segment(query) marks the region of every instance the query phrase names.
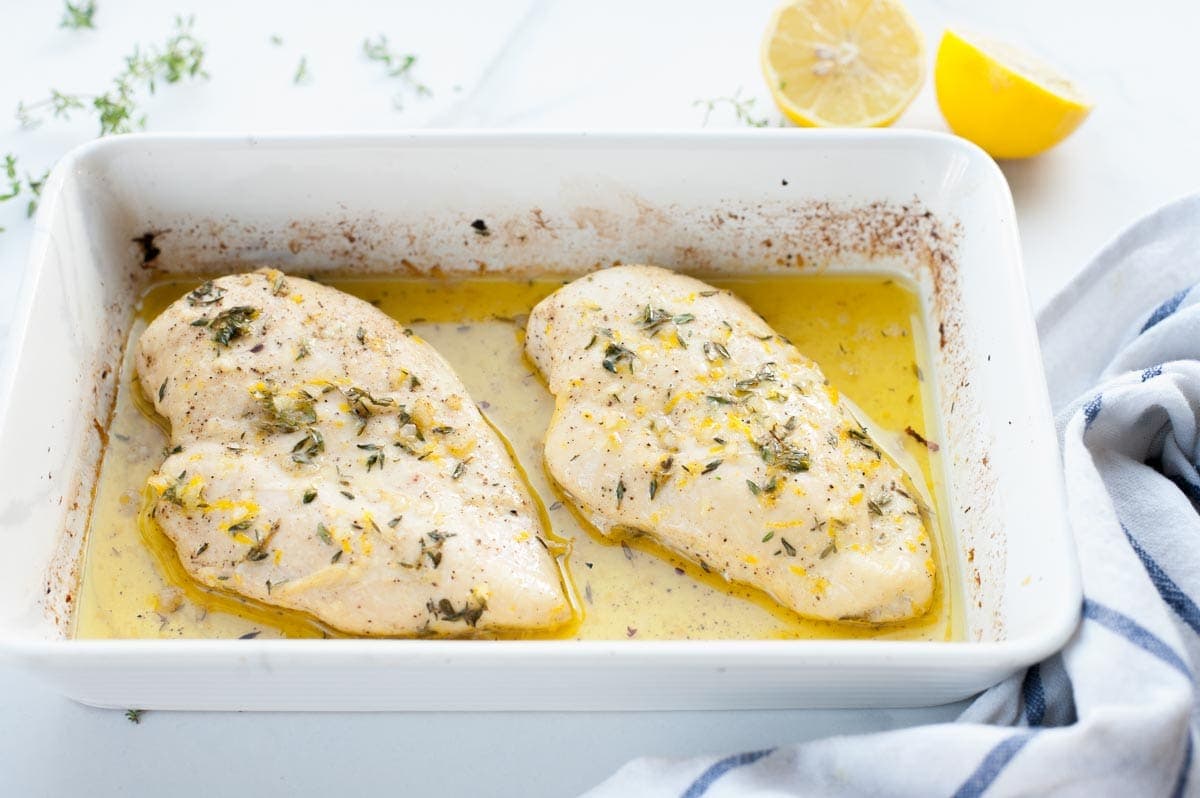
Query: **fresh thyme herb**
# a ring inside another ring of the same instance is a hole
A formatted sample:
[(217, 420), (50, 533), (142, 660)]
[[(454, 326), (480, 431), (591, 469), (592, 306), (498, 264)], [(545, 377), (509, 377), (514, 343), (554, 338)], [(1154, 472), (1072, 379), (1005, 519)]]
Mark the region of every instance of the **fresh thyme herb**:
[(886, 508), (890, 505), (892, 498), (890, 494), (883, 494), (878, 497), (867, 502), (869, 513), (878, 516), (882, 516)]
[(786, 538), (781, 537), (780, 541), (787, 556), (792, 557), (796, 556), (797, 550)]
[(394, 400), (389, 397), (377, 398), (362, 388), (356, 387), (351, 387), (344, 392), (353, 413), (361, 419), (369, 418), (373, 413), (373, 408), (386, 407), (394, 405)]
[(298, 85), (310, 83), (312, 78), (308, 67), (307, 56), (301, 56), (300, 60), (293, 76), (293, 84)]
[(740, 96), (742, 90), (740, 86), (731, 96), (719, 97), (707, 99), (699, 99), (694, 102), (692, 107), (703, 107), (705, 111), (702, 126), (707, 126), (711, 115), (718, 106), (727, 105), (731, 107), (737, 121), (751, 127), (759, 128), (768, 127), (769, 119), (765, 117), (757, 117), (753, 115), (756, 98), (744, 98)]
[(231, 525), (227, 528), (230, 533), (234, 533), (248, 530), (253, 524), (254, 518), (253, 516), (249, 516)]
[(340, 560), (342, 556), (343, 552), (340, 548), (332, 556), (330, 562), (332, 564), (337, 564)]
[(355, 498), (354, 494), (350, 493), (350, 491), (342, 490), (338, 492), (343, 496), (349, 500), (353, 501)]
[(204, 542), (198, 547), (192, 555), (193, 558), (199, 557), (201, 555), (209, 548), (209, 542)]
[(716, 459), (706, 464), (704, 468), (701, 472), (702, 475), (706, 475), (716, 471), (724, 461), (721, 459)]
[(302, 464), (310, 464), (315, 456), (324, 450), (324, 443), (323, 436), (316, 430), (310, 427), (306, 430), (305, 434), (294, 446), (291, 452), (291, 457), (294, 462)]
[(652, 502), (655, 498), (658, 490), (658, 482), (656, 477), (652, 477), (649, 484), (649, 496)]
[(717, 290), (707, 290), (705, 291), (699, 292), (699, 296), (707, 298), (715, 295), (720, 292)]
[(837, 548), (836, 541), (831, 540), (819, 555), (819, 559), (825, 559), (831, 554), (837, 553), (838, 549)]
[(773, 539), (775, 533), (773, 531), (769, 531), (762, 537), (762, 542), (767, 542)]
[(626, 487), (623, 479), (619, 479), (615, 491), (618, 509), (619, 509), (626, 491)]
[(757, 496), (761, 494), (762, 490), (758, 484), (751, 480), (746, 480), (747, 486), (752, 494)]
[(590, 349), (597, 342), (598, 338), (597, 334), (593, 333), (588, 343), (584, 348), (585, 351)]
[(203, 44), (193, 34), (193, 18), (176, 17), (174, 31), (162, 47), (135, 48), (132, 54), (126, 56), (123, 69), (113, 80), (111, 89), (102, 95), (68, 94), (53, 89), (49, 98), (28, 104), (19, 102), (16, 116), (22, 127), (27, 129), (37, 127), (51, 115), (57, 118), (69, 118), (72, 111), (85, 109), (89, 104), (98, 116), (101, 136), (129, 132), (145, 126), (147, 116), (138, 114), (138, 102), (143, 91), (152, 95), (160, 82), (175, 84), (185, 79), (208, 78), (203, 66), (205, 53)]
[(299, 346), (294, 360), (298, 361), (311, 355), (311, 351), (307, 341), (302, 341)]
[(234, 340), (249, 334), (251, 330), (250, 322), (259, 316), (259, 309), (249, 306), (238, 306), (228, 309), (219, 314), (207, 324), (212, 334), (212, 340), (220, 346), (228, 346)]
[(83, 2), (73, 3), (69, 0), (64, 1), (64, 14), (59, 26), (61, 28), (78, 30), (83, 29), (95, 29), (94, 17), (97, 9), (95, 0), (87, 0)]
[(446, 435), (452, 433), (455, 429), (451, 426), (447, 426), (443, 425), (441, 426), (435, 427), (430, 430), (433, 434)]
[(432, 599), (427, 604), (427, 610), (436, 617), (445, 621), (461, 621), (474, 628), (487, 607), (486, 601), (478, 597), (474, 601), (469, 598), (461, 609), (456, 609), (453, 603), (448, 598), (442, 598), (435, 603)]
[[(26, 206), (26, 217), (32, 217), (37, 208), (42, 188), (49, 174), (49, 169), (39, 178), (34, 178), (27, 173), (23, 178), (18, 176), (16, 158), (10, 153), (5, 156), (3, 167), (4, 177), (8, 184), (8, 190), (0, 195), (0, 202), (10, 201), (28, 191), (30, 197)], [(0, 233), (5, 229), (0, 226)]]
[(729, 351), (723, 344), (713, 341), (706, 341), (703, 346), (703, 351), (706, 358), (709, 362), (714, 362), (721, 358), (727, 360), (731, 358)]
[(327, 527), (320, 521), (317, 525), (317, 535), (321, 541), (328, 545), (333, 545), (334, 543), (333, 539)]
[(187, 293), (186, 299), (189, 305), (194, 306), (207, 305), (219, 302), (226, 293), (225, 289), (216, 285), (210, 280), (205, 282), (188, 294)]
[(318, 493), (316, 489), (312, 487), (308, 487), (304, 492), (302, 500), (302, 504), (309, 504), (317, 497)]
[(128, 709), (125, 713), (125, 718), (136, 725), (139, 724), (144, 710), (138, 709)]
[[(432, 92), (429, 87), (416, 79), (413, 73), (419, 58), (415, 54), (398, 52), (391, 49), (386, 35), (380, 33), (376, 40), (365, 39), (362, 48), (364, 54), (369, 60), (383, 64), (388, 76), (401, 79), (407, 89), (418, 98), (431, 96)], [(397, 94), (392, 101), (398, 110), (403, 110), (403, 94)]]
[(158, 401), (161, 402), (163, 401), (168, 384), (169, 378), (165, 378), (159, 388), (157, 393)]
[(272, 278), (271, 285), (271, 294), (274, 296), (282, 296), (287, 290), (287, 285), (285, 276), (281, 271)]
[(182, 492), (187, 472), (186, 470), (181, 472), (171, 484), (161, 495), (162, 499), (179, 506), (183, 506), (183, 499)]
[(668, 322), (672, 322), (677, 325), (683, 325), (695, 320), (694, 314), (686, 313), (676, 315), (667, 310), (646, 305), (639, 320), (639, 325), (650, 337), (654, 337), (661, 328)]
[(629, 349), (614, 342), (608, 344), (605, 350), (602, 364), (605, 369), (612, 373), (618, 373), (618, 366), (624, 361), (628, 366), (631, 373), (633, 369), (632, 361), (637, 356)]
[(366, 333), (365, 329), (361, 326), (359, 326), (356, 331), (355, 337), (359, 342), (361, 344), (365, 344), (366, 337)]
[(281, 432), (293, 432), (317, 423), (318, 419), (313, 400), (307, 393), (301, 392), (296, 396), (280, 396), (271, 386), (253, 391), (252, 395), (260, 402), (268, 421), (262, 424), (263, 429)]
[(370, 443), (366, 444), (358, 444), (356, 448), (369, 452), (368, 456), (366, 460), (367, 471), (370, 472), (373, 467), (377, 466), (382, 470), (386, 460), (382, 447), (376, 444)]
[(387, 526), (393, 529), (397, 527), (402, 520), (402, 516), (398, 516), (391, 519), (387, 522)]
[(456, 480), (462, 477), (466, 469), (466, 463), (460, 460), (456, 465), (451, 475), (452, 479)]
[(735, 402), (730, 398), (718, 395), (706, 395), (706, 399), (709, 401), (719, 405), (731, 405)]
[(261, 539), (256, 541), (255, 545), (248, 550), (246, 557), (247, 561), (256, 562), (266, 559), (269, 555), (268, 547), (271, 541), (280, 528), (280, 522), (276, 521), (271, 526), (266, 536)]

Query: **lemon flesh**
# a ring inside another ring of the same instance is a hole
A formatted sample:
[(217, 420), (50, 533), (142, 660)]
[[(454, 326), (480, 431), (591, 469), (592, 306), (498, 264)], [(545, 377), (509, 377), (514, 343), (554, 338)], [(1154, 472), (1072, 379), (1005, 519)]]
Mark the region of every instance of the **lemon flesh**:
[(765, 33), (761, 56), (765, 79), (779, 108), (789, 119), (801, 126), (871, 127), (892, 124), (909, 105), (923, 83), (925, 68), (923, 37), (899, 0), (792, 0), (777, 8)]
[(1022, 158), (1040, 154), (1064, 139), (1079, 126), (1091, 111), (1091, 104), (1077, 87), (1051, 67), (1030, 55), (1004, 44), (976, 36), (967, 37), (949, 29), (943, 36), (937, 53), (934, 74), (938, 104), (950, 128), (957, 134), (972, 141), (996, 158)]

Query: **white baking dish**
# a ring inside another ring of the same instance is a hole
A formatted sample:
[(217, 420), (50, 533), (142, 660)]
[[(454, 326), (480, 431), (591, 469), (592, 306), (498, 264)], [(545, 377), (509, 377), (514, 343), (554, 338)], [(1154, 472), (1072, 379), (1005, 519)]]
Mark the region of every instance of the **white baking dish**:
[[(1060, 648), (1077, 624), (1081, 591), (1065, 513), (1055, 436), (1024, 282), (1010, 194), (999, 170), (981, 151), (953, 137), (913, 132), (828, 132), (787, 130), (713, 134), (445, 133), (301, 136), (128, 136), (99, 141), (72, 152), (57, 165), (44, 193), (1, 392), (0, 641), (4, 653), (27, 664), (71, 698), (95, 705), (204, 709), (660, 709), (903, 706), (947, 702), (976, 692)], [(911, 276), (923, 294), (937, 400), (942, 409), (942, 460), (966, 612), (967, 641), (956, 643), (864, 641), (428, 641), (382, 640), (79, 641), (67, 638), (79, 554), (133, 300), (155, 273), (227, 271), (265, 263), (303, 272), (583, 271), (617, 262), (648, 262), (702, 272), (820, 269), (897, 272)], [(492, 235), (474, 235), (469, 223), (485, 218)], [(155, 232), (150, 253), (133, 239)]]

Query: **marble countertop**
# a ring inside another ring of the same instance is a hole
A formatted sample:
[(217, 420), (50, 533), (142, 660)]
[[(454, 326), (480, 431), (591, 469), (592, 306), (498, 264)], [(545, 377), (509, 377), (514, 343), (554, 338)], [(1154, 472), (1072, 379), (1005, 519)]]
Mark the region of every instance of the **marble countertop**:
[[(50, 87), (73, 92), (101, 92), (133, 45), (162, 42), (176, 13), (195, 14), (195, 34), (207, 43), (208, 81), (164, 87), (145, 106), (150, 131), (332, 131), (448, 127), (588, 129), (697, 129), (705, 119), (695, 100), (733, 94), (756, 98), (755, 109), (777, 121), (758, 70), (757, 49), (772, 0), (746, 2), (611, 0), (605, 3), (475, 0), (454, 5), (416, 2), (315, 4), (98, 0), (97, 31), (60, 30), (60, 5), (0, 0), (7, 42), (0, 53), (0, 110), (46, 96)], [(152, 712), (134, 726), (119, 712), (90, 709), (58, 697), (25, 674), (0, 664), (0, 795), (213, 793), (361, 793), (566, 795), (583, 790), (637, 754), (684, 756), (952, 719), (961, 705), (911, 710), (642, 713), (285, 714)], [(1087, 2), (908, 0), (932, 48), (948, 24), (983, 31), (1033, 49), (1069, 70), (1091, 93), (1098, 107), (1083, 127), (1061, 147), (1035, 160), (1001, 164), (1015, 198), (1032, 304), (1040, 308), (1113, 235), (1137, 216), (1200, 187), (1200, 110), (1186, 81), (1200, 72), (1200, 53), (1191, 36), (1200, 26), (1200, 5), (1150, 0), (1116, 15)], [(0, 121), (0, 153), (16, 153), (23, 168), (38, 174), (66, 151), (96, 134), (91, 114), (51, 121), (36, 130), (21, 130), (12, 117)], [(33, 228), (19, 202), (0, 206), (0, 337), (4, 343)], [(360, 55), (363, 38), (385, 32), (395, 47), (419, 55), (415, 74), (433, 91), (430, 98), (407, 97), (395, 108), (396, 82)], [(929, 84), (897, 125), (944, 131)], [(738, 126), (732, 114), (719, 108), (707, 122), (711, 128)], [(298, 86), (292, 81), (302, 57), (312, 78)]]

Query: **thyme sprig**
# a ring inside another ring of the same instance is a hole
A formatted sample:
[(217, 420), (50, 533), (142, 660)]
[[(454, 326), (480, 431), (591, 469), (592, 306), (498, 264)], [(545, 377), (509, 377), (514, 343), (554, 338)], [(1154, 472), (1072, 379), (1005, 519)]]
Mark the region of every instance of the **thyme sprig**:
[(96, 29), (94, 18), (97, 8), (95, 0), (87, 0), (83, 2), (73, 3), (68, 0), (64, 1), (64, 12), (59, 28), (76, 29)]
[(769, 125), (769, 118), (755, 116), (756, 97), (741, 98), (741, 86), (732, 95), (705, 99), (698, 99), (693, 102), (693, 107), (703, 107), (705, 111), (702, 126), (707, 126), (713, 112), (720, 106), (727, 105), (732, 109), (736, 120), (741, 123), (754, 128), (763, 128)]
[[(432, 96), (432, 90), (426, 85), (415, 78), (414, 71), (419, 57), (411, 53), (401, 53), (391, 49), (386, 35), (381, 32), (375, 40), (368, 38), (364, 40), (362, 48), (364, 55), (370, 60), (381, 64), (385, 67), (387, 76), (401, 79), (406, 88), (419, 98)], [(403, 110), (403, 95), (398, 93), (392, 100), (397, 110)]]
[(52, 89), (50, 97), (31, 103), (19, 102), (15, 116), (23, 128), (31, 129), (45, 122), (48, 117), (69, 119), (73, 111), (84, 110), (90, 105), (99, 119), (99, 136), (131, 132), (146, 125), (147, 116), (139, 113), (138, 104), (144, 92), (153, 95), (160, 83), (174, 84), (186, 79), (208, 78), (208, 73), (204, 69), (205, 46), (193, 33), (194, 17), (175, 19), (175, 29), (161, 47), (136, 48), (126, 57), (123, 70), (113, 79), (111, 88), (101, 95), (71, 94)]
[[(11, 153), (4, 155), (3, 168), (3, 183), (7, 183), (7, 190), (0, 194), (0, 202), (6, 202), (28, 193), (29, 197), (26, 207), (26, 216), (31, 218), (37, 208), (41, 192), (49, 173), (48, 168), (39, 178), (34, 178), (27, 171), (23, 177), (19, 176), (17, 168), (17, 158)], [(5, 229), (0, 226), (0, 233)]]

